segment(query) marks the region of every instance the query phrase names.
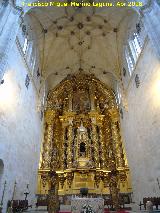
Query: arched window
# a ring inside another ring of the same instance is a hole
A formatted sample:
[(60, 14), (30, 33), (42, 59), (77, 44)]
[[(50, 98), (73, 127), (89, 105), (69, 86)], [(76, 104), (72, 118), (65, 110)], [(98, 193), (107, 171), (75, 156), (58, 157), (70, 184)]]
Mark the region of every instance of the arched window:
[(25, 60), (26, 64), (27, 64), (31, 74), (34, 75), (34, 72), (38, 63), (38, 57), (36, 53), (35, 42), (34, 44), (32, 36), (33, 38), (32, 32), (28, 29), (30, 29), (28, 25), (27, 27), (27, 24), (23, 24), (20, 29), (17, 38), (18, 46), (22, 55)]
[(122, 97), (119, 85), (117, 84), (116, 98), (117, 104), (120, 105)]
[(23, 48), (23, 53), (25, 54), (28, 47), (28, 40), (26, 36), (25, 38)]
[(127, 43), (124, 49), (124, 53), (128, 68), (129, 74), (131, 75), (135, 67), (139, 57), (141, 53), (145, 42), (146, 36), (146, 34), (142, 23), (141, 22), (137, 24), (136, 25), (136, 29), (130, 33), (129, 37), (128, 38)]
[(27, 26), (23, 24), (21, 27), (21, 28), (18, 35), (19, 41), (24, 55), (25, 55), (28, 48), (29, 43), (28, 38)]
[(130, 74), (130, 76), (134, 68), (134, 61), (132, 53), (129, 46), (127, 45), (125, 49), (125, 57), (127, 62), (128, 68), (128, 70)]

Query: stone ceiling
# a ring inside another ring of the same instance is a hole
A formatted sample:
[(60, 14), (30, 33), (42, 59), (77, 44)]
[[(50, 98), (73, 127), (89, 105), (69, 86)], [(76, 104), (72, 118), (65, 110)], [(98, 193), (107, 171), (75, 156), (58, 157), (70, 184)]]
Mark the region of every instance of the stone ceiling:
[(81, 71), (94, 74), (101, 80), (113, 89), (116, 87), (117, 82), (120, 78), (122, 55), (122, 49), (126, 39), (127, 32), (132, 26), (135, 27), (137, 19), (137, 13), (131, 8), (104, 7), (102, 8), (85, 7), (81, 8), (73, 7), (36, 7), (38, 8), (33, 8), (28, 11), (25, 16), (30, 22), (30, 29), (35, 36), (32, 38), (37, 40), (37, 46), (39, 50), (41, 61), (41, 68), (43, 77), (47, 80), (49, 89), (54, 87), (69, 74)]

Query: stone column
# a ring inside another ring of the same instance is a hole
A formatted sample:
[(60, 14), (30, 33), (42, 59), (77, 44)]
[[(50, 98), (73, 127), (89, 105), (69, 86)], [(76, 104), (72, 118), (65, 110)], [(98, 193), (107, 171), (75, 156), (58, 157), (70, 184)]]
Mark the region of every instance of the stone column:
[(91, 118), (92, 122), (92, 138), (94, 149), (94, 157), (95, 167), (98, 168), (99, 166), (99, 147), (97, 135), (96, 125), (94, 121), (95, 118)]
[(53, 120), (55, 116), (55, 112), (50, 110), (48, 110), (45, 115), (45, 117), (47, 128), (44, 133), (45, 135), (43, 144), (42, 157), (41, 169), (50, 169), (51, 160), (52, 154), (52, 148), (53, 132)]
[(147, 4), (144, 5), (144, 8), (143, 6), (140, 12), (144, 18), (144, 25), (148, 35), (160, 59), (160, 27), (160, 20), (159, 16), (160, 12), (160, 5), (158, 5), (157, 1), (148, 0)]
[(115, 154), (116, 159), (116, 163), (117, 167), (124, 167), (125, 165), (123, 151), (122, 142), (120, 134), (119, 123), (119, 114), (117, 109), (111, 109), (110, 111), (109, 109), (111, 120), (112, 137), (113, 147), (113, 151)]
[(67, 167), (68, 169), (72, 168), (72, 138), (73, 140), (72, 133), (72, 121), (69, 122), (68, 133), (68, 139), (67, 143), (68, 141), (67, 154)]
[[(2, 80), (4, 74), (7, 68), (7, 64), (9, 53), (13, 46), (17, 35), (20, 23), (19, 22), (20, 14), (21, 16), (22, 12), (19, 8), (14, 7), (14, 5), (10, 3), (5, 9), (7, 11), (3, 13), (1, 18), (0, 16), (0, 80)], [(3, 7), (0, 9), (4, 9), (4, 7)], [(3, 20), (5, 20), (5, 23), (4, 22)], [(2, 11), (0, 11), (1, 12), (2, 14)], [(3, 25), (5, 24), (5, 26)]]

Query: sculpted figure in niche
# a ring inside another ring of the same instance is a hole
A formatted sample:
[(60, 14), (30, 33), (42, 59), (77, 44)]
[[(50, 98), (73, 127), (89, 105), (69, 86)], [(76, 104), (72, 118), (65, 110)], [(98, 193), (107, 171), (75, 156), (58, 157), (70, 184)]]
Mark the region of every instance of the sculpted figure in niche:
[(80, 147), (80, 157), (86, 157), (86, 150), (85, 143), (83, 142), (81, 142)]

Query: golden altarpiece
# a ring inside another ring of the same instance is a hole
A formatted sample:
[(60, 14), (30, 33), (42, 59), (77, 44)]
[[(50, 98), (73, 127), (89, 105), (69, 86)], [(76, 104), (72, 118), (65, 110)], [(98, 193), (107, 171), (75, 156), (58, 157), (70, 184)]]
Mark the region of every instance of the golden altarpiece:
[(111, 194), (116, 206), (118, 203), (118, 192), (127, 193), (131, 192), (129, 172), (125, 152), (120, 133), (120, 124), (119, 113), (114, 92), (108, 88), (93, 75), (89, 75), (81, 72), (74, 75), (69, 75), (54, 89), (49, 92), (47, 98), (47, 106), (45, 111), (44, 134), (44, 140), (42, 146), (40, 164), (38, 174), (38, 194), (49, 194), (52, 201), (52, 209), (56, 202), (57, 196), (71, 195), (80, 193), (80, 188), (88, 188), (90, 193), (100, 195)]

